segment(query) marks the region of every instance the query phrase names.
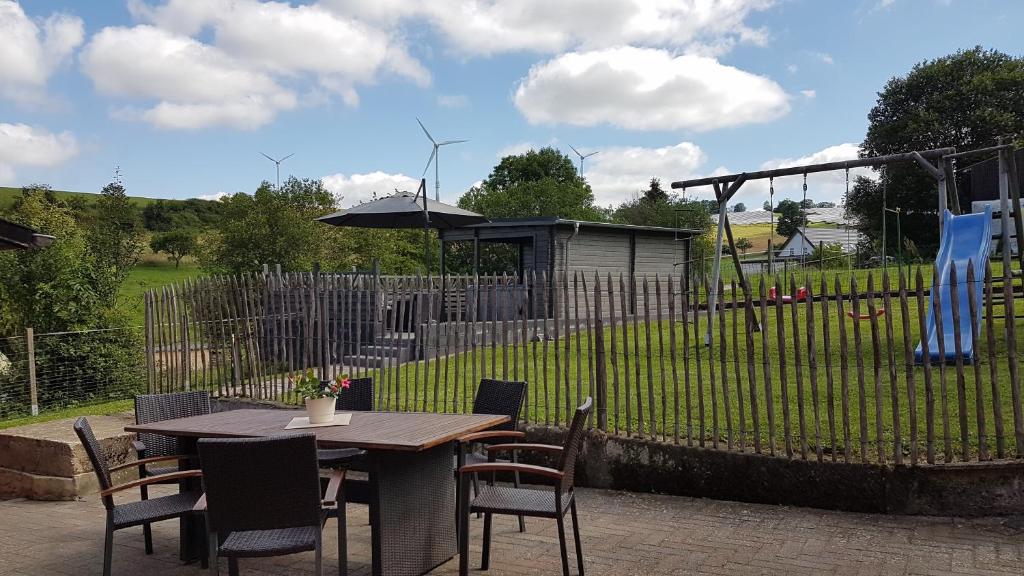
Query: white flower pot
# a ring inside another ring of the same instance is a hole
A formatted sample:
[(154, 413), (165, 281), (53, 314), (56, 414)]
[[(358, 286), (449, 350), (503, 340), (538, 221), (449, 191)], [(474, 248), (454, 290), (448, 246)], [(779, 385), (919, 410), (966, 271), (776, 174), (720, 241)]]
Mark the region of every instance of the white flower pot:
[(305, 404), (310, 424), (323, 424), (332, 422), (334, 418), (337, 399), (333, 397), (315, 398), (317, 399), (305, 398)]

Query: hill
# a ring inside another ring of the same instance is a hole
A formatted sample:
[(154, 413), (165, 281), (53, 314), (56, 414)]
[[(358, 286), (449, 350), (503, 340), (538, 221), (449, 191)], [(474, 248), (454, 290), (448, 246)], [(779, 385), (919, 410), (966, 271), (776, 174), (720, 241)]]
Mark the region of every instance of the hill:
[[(8, 209), (14, 202), (21, 192), (21, 188), (13, 187), (0, 187), (0, 211)], [(54, 190), (52, 191), (57, 197), (65, 199), (81, 198), (88, 202), (92, 201), (100, 194), (88, 192), (76, 192), (68, 191)], [(141, 209), (147, 205), (156, 201), (156, 199), (130, 196), (130, 201)], [(168, 199), (167, 202), (183, 202), (183, 200), (174, 200)]]

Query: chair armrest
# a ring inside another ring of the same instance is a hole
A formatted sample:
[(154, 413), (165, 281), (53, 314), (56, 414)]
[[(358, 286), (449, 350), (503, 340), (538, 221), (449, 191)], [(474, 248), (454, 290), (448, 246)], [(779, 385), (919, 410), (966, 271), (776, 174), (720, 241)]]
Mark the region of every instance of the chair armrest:
[(142, 441), (138, 440), (133, 440), (132, 445), (133, 449), (137, 452), (139, 460), (140, 459), (144, 458), (146, 447)]
[(330, 470), (321, 472), (321, 478), (327, 478), (329, 481), (322, 502), (322, 506), (329, 508), (338, 505), (338, 496), (344, 481), (345, 475), (345, 470)]
[(551, 478), (560, 481), (563, 479), (564, 475), (561, 471), (546, 467), (533, 465), (513, 463), (489, 463), (487, 464), (476, 464), (463, 466), (459, 470), (460, 475), (491, 472), (519, 472), (523, 474), (529, 474)]
[(203, 493), (197, 501), (193, 508), (193, 512), (205, 512), (207, 507), (207, 502), (205, 493)]
[(186, 460), (196, 458), (192, 455), (170, 455), (166, 456), (157, 456), (141, 459), (108, 468), (110, 472), (115, 472), (124, 469), (139, 466), (144, 466), (151, 463), (173, 460)]
[(483, 447), (487, 452), (508, 451), (518, 450), (541, 451), (559, 454), (563, 451), (563, 447), (559, 446), (542, 444), (517, 443), (515, 444), (496, 444)]
[(202, 476), (201, 470), (185, 470), (161, 475), (151, 476), (137, 480), (115, 486), (99, 492), (99, 496), (108, 496), (121, 491), (147, 485), (174, 480), (180, 480), (188, 478), (197, 478)]
[(482, 440), (496, 438), (516, 438), (521, 439), (526, 437), (525, 432), (515, 431), (484, 431), (482, 432), (472, 433), (461, 436), (456, 440), (461, 443), (476, 442)]

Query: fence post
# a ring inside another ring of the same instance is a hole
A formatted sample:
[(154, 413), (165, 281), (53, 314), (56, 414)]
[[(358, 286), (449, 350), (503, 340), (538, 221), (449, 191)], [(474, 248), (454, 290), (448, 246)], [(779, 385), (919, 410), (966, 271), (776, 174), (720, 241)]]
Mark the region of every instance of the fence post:
[(185, 311), (180, 318), (181, 327), (182, 365), (182, 373), (183, 387), (185, 391), (191, 391), (191, 345), (189, 335), (188, 313)]
[(26, 331), (27, 357), (30, 393), (31, 415), (36, 417), (39, 413), (38, 396), (36, 374), (34, 336), (34, 329), (27, 326)]
[(600, 276), (595, 270), (594, 293), (594, 309), (595, 315), (594, 336), (595, 358), (596, 393), (595, 397), (598, 426), (603, 431), (607, 431), (607, 381), (604, 338), (604, 325), (601, 298), (601, 289)]

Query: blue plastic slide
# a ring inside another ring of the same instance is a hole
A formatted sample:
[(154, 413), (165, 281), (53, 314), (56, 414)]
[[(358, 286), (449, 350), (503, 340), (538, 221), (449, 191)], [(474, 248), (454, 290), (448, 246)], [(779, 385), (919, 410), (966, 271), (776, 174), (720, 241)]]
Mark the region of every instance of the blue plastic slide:
[[(932, 362), (943, 360), (948, 363), (956, 360), (950, 277), (951, 266), (956, 266), (961, 345), (964, 362), (971, 363), (974, 359), (974, 344), (972, 336), (969, 296), (975, 299), (979, 334), (983, 308), (983, 280), (991, 246), (991, 207), (986, 207), (986, 212), (954, 216), (947, 210), (943, 215), (943, 232), (935, 265), (940, 279), (940, 286), (932, 290), (926, 323), (929, 353)], [(944, 351), (938, 349), (934, 308), (934, 301), (936, 290), (940, 296)], [(976, 282), (972, 289), (967, 283), (967, 273), (968, 261), (973, 265)], [(917, 363), (923, 360), (922, 347), (920, 343), (915, 353)]]

